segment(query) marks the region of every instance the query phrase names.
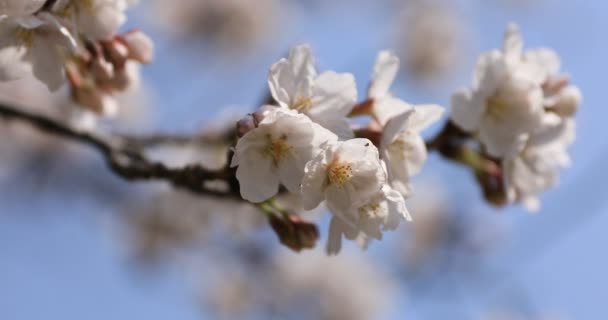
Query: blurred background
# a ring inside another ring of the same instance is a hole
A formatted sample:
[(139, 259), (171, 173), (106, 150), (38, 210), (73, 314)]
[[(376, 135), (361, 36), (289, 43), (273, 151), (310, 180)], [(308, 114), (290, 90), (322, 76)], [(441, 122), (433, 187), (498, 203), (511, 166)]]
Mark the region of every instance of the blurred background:
[[(411, 103), (439, 103), (448, 108), (451, 92), (470, 83), (472, 70), (479, 53), (500, 46), (507, 22), (519, 23), (528, 48), (544, 46), (555, 49), (562, 57), (562, 68), (583, 91), (584, 101), (577, 118), (577, 139), (571, 150), (574, 165), (562, 173), (560, 185), (542, 196), (542, 211), (531, 215), (518, 205), (496, 210), (485, 203), (469, 171), (432, 155), (422, 173), (414, 179), (415, 196), (407, 201), (415, 220), (361, 251), (350, 241), (338, 257), (326, 257), (323, 249), (327, 234), (327, 214), (307, 213), (305, 217), (320, 222), (321, 240), (315, 250), (297, 254), (280, 245), (261, 214), (248, 205), (192, 196), (159, 183), (126, 183), (109, 172), (99, 155), (85, 147), (45, 137), (21, 125), (0, 121), (0, 264), (0, 319), (330, 319), (606, 319), (605, 301), (608, 296), (608, 257), (601, 245), (607, 241), (608, 205), (602, 182), (607, 176), (608, 143), (603, 138), (603, 95), (605, 83), (600, 77), (607, 69), (608, 46), (603, 30), (608, 30), (608, 3), (600, 0), (401, 0), (370, 1), (358, 0), (184, 0), (178, 1), (146, 0), (131, 10), (126, 29), (137, 27), (150, 34), (156, 43), (156, 62), (144, 68), (140, 87), (121, 98), (122, 110), (119, 119), (101, 122), (101, 128), (137, 133), (190, 133), (220, 130), (259, 105), (266, 97), (268, 68), (295, 44), (310, 43), (320, 68), (354, 73), (362, 98), (378, 50), (391, 49), (401, 55), (402, 69), (393, 91)], [(72, 117), (73, 110), (65, 107), (65, 93), (49, 95), (41, 84), (28, 80), (0, 85), (0, 98), (17, 100), (57, 118)], [(226, 145), (203, 145), (156, 152), (160, 158), (173, 163), (202, 162), (209, 166), (221, 166)]]

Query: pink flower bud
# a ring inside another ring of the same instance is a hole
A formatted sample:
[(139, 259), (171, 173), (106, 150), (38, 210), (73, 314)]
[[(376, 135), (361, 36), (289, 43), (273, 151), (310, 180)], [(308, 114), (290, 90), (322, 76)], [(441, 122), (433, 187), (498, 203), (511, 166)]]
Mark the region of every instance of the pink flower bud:
[(116, 102), (109, 94), (91, 86), (84, 86), (80, 87), (72, 87), (72, 97), (76, 103), (98, 114), (106, 116), (112, 116), (116, 114), (118, 107)]
[(145, 34), (138, 30), (133, 31), (129, 32), (122, 37), (126, 46), (128, 49), (129, 54), (128, 58), (139, 62), (143, 64), (147, 64), (152, 62), (154, 54), (154, 45), (151, 39)]

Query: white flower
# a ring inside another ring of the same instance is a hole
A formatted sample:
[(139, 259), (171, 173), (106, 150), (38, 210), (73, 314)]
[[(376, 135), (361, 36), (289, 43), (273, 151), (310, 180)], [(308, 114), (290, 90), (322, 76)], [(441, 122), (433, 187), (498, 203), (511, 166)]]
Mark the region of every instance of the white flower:
[(354, 136), (346, 117), (355, 105), (357, 97), (356, 85), (353, 75), (349, 73), (339, 73), (328, 71), (318, 75), (315, 69), (313, 58), (310, 48), (305, 44), (291, 49), (287, 59), (283, 58), (271, 67), (268, 80), (271, 94), (281, 107), (291, 109), (305, 114), (317, 123), (337, 134), (341, 138), (345, 140)]
[(31, 72), (52, 91), (57, 90), (62, 84), (64, 80), (64, 68), (65, 56), (75, 45), (73, 40), (69, 34), (50, 14), (41, 13), (37, 15), (21, 18), (0, 18), (0, 81), (16, 80)]
[(544, 107), (549, 111), (554, 113), (560, 117), (569, 117), (575, 114), (582, 100), (582, 95), (580, 91), (576, 86), (569, 84), (569, 80), (567, 76), (560, 74), (561, 61), (558, 55), (553, 50), (545, 48), (528, 50), (524, 55), (524, 59), (541, 67), (544, 72), (543, 88), (544, 98)]
[(231, 165), (233, 167), (238, 166), (236, 176), (240, 184), (240, 191), (243, 198), (252, 202), (261, 202), (275, 195), (278, 191), (279, 184), (284, 185), (290, 192), (299, 193), (305, 165), (310, 160), (320, 151), (319, 147), (323, 143), (338, 140), (335, 135), (312, 121), (307, 117), (294, 111), (273, 108), (265, 113), (265, 118), (260, 122), (258, 127), (245, 134), (237, 143)]
[(47, 0), (0, 0), (0, 16), (21, 17), (29, 15), (34, 13), (40, 9), (44, 4)]
[(425, 143), (420, 134), (420, 132), (440, 119), (443, 113), (443, 108), (436, 105), (417, 106), (394, 117), (389, 120), (383, 130), (380, 146), (380, 152), (381, 158), (386, 162), (389, 181), (392, 187), (399, 191), (404, 197), (410, 193), (409, 178), (420, 171), (427, 157), (427, 151)]
[(372, 100), (373, 104), (373, 116), (379, 121), (381, 125), (385, 125), (389, 119), (412, 108), (412, 106), (404, 101), (396, 97), (390, 93), (390, 88), (394, 80), (399, 69), (400, 62), (398, 57), (391, 52), (386, 50), (379, 53), (375, 64), (370, 84), (368, 90), (368, 98)]
[(126, 20), (125, 12), (132, 1), (122, 0), (59, 0), (57, 4), (53, 7), (53, 12), (59, 16), (66, 18), (75, 24), (75, 32), (84, 36), (92, 40), (107, 40), (116, 34), (118, 30)]
[(475, 69), (472, 89), (464, 89), (454, 94), (452, 98), (452, 112), (451, 117), (455, 124), (467, 131), (477, 132), (481, 141), (489, 154), (498, 157), (504, 156), (507, 151), (524, 139), (543, 122), (544, 118), (543, 92), (542, 85), (546, 78), (547, 69), (541, 65), (523, 58), (523, 41), (516, 25), (510, 25), (506, 32), (502, 50), (495, 50), (482, 54), (478, 61)]
[(352, 139), (347, 141), (327, 143), (324, 148), (316, 157), (306, 164), (305, 173), (302, 183), (303, 208), (307, 210), (315, 209), (324, 199), (327, 205), (335, 214), (339, 214), (357, 209), (368, 202), (380, 190), (386, 181), (386, 174), (379, 157), (377, 148), (368, 139)]
[(382, 239), (382, 231), (395, 230), (403, 219), (411, 221), (411, 218), (405, 204), (405, 200), (401, 194), (395, 190), (391, 189), (388, 185), (384, 185), (368, 202), (361, 206), (348, 212), (342, 212), (333, 216), (330, 225), (327, 247), (328, 254), (337, 254), (341, 248), (341, 241), (343, 236), (350, 240), (354, 240), (363, 248), (367, 247), (370, 238)]
[(506, 189), (510, 202), (522, 202), (529, 211), (537, 211), (540, 205), (537, 196), (541, 193), (552, 187), (558, 182), (559, 170), (570, 165), (570, 158), (567, 152), (567, 147), (574, 141), (575, 133), (575, 125), (573, 119), (568, 119), (558, 125), (550, 127), (546, 127), (532, 135), (521, 148), (516, 148), (519, 152), (507, 156), (503, 161), (503, 171)]

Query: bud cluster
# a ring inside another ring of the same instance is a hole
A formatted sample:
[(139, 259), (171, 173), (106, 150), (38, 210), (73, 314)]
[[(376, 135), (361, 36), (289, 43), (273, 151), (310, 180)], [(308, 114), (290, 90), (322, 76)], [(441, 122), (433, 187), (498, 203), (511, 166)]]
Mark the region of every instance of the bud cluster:
[(116, 104), (111, 95), (116, 92), (123, 91), (138, 80), (137, 64), (151, 62), (153, 54), (153, 45), (151, 40), (140, 31), (132, 31), (122, 35), (117, 34), (119, 28), (126, 20), (124, 12), (134, 1), (128, 0), (92, 0), (88, 1), (70, 0), (47, 1), (33, 0), (5, 0), (0, 3), (0, 41), (4, 44), (0, 51), (0, 81), (10, 81), (32, 74), (46, 85), (52, 91), (56, 91), (68, 80), (74, 102), (97, 114), (110, 115), (116, 110)]

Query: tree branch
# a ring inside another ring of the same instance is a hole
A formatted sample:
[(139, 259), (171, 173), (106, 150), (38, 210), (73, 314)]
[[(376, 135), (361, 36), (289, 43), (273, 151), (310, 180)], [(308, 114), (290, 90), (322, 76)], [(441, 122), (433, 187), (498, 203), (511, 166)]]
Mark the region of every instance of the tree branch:
[[(190, 165), (179, 168), (171, 168), (161, 163), (148, 159), (142, 148), (129, 146), (147, 146), (152, 141), (164, 140), (160, 135), (150, 138), (142, 138), (130, 137), (126, 139), (121, 136), (113, 135), (105, 136), (95, 133), (77, 129), (68, 125), (44, 116), (28, 112), (7, 104), (0, 102), (0, 117), (29, 125), (37, 130), (92, 147), (102, 154), (108, 166), (115, 174), (124, 179), (131, 181), (140, 180), (144, 181), (151, 180), (166, 181), (178, 188), (198, 194), (219, 197), (229, 197), (237, 199), (241, 199), (238, 186), (233, 169), (228, 166), (219, 170), (209, 170), (197, 164)], [(210, 187), (207, 182), (224, 181), (227, 186), (222, 190)], [(191, 141), (196, 141), (197, 137), (192, 137)], [(173, 140), (169, 137), (167, 141)]]

